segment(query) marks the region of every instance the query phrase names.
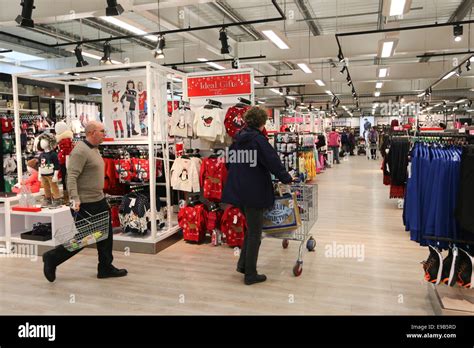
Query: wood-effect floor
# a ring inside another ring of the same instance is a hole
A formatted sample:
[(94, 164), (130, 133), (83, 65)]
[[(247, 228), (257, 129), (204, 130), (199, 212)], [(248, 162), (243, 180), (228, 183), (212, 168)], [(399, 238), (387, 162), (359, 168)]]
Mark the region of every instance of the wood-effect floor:
[[(96, 278), (97, 254), (94, 249), (86, 249), (59, 267), (56, 282), (50, 284), (43, 276), (41, 258), (34, 262), (27, 259), (11, 258), (0, 258), (0, 314), (60, 314), (199, 315), (281, 314), (298, 315), (420, 315), (433, 314), (420, 262), (427, 257), (427, 250), (410, 241), (402, 225), (401, 213), (395, 200), (389, 200), (388, 188), (383, 185), (379, 161), (370, 161), (361, 156), (344, 161), (317, 177), (319, 188), (319, 219), (312, 231), (317, 242), (316, 252), (304, 254), (303, 274), (297, 278), (293, 276), (292, 269), (297, 257), (299, 243), (291, 241), (288, 249), (283, 249), (279, 240), (263, 239), (259, 261), (259, 272), (267, 274), (268, 280), (264, 283), (249, 286), (243, 285), (243, 276), (235, 271), (237, 258), (232, 248), (189, 244), (182, 240), (156, 255), (114, 253), (116, 267), (127, 268), (130, 274), (123, 278), (100, 280)], [(354, 257), (330, 257), (330, 251), (335, 251), (334, 256), (342, 256), (340, 248), (351, 245), (362, 248), (365, 254)]]

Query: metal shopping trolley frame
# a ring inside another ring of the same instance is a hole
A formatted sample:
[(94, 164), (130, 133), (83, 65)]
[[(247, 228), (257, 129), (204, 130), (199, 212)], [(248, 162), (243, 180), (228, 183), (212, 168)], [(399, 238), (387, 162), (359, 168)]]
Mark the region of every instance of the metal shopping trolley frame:
[(366, 144), (366, 155), (368, 160), (373, 159), (372, 157), (371, 150), (376, 150), (375, 153), (375, 159), (378, 159), (378, 152), (379, 144), (378, 142), (374, 143), (372, 143), (369, 141), (367, 141)]
[(57, 230), (55, 234), (55, 237), (58, 242), (63, 245), (65, 249), (71, 252), (84, 248), (86, 246), (94, 244), (108, 238), (110, 221), (109, 212), (105, 211), (94, 215), (84, 210), (80, 212), (73, 212), (74, 219), (74, 223), (63, 227)]
[(313, 185), (297, 183), (289, 185), (291, 192), (296, 194), (301, 220), (301, 225), (291, 232), (264, 234), (264, 238), (271, 238), (282, 239), (282, 247), (287, 250), (290, 240), (299, 241), (300, 243), (297, 261), (293, 268), (293, 273), (296, 277), (300, 276), (303, 270), (303, 260), (304, 246), (310, 252), (315, 250), (316, 242), (310, 232), (312, 228), (315, 224), (318, 218), (318, 189), (317, 185)]

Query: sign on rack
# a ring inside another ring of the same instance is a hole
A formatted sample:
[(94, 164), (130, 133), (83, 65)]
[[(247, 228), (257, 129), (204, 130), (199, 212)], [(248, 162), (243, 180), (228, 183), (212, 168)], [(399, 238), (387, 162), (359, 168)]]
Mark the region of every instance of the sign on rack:
[(188, 97), (206, 97), (230, 95), (250, 95), (252, 92), (252, 79), (250, 73), (238, 73), (240, 74), (218, 75), (212, 76), (190, 77), (188, 79), (187, 85)]

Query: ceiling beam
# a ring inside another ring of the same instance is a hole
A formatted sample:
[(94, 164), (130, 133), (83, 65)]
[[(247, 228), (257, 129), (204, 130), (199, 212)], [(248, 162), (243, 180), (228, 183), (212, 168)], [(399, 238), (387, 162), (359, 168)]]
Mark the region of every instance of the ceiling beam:
[(448, 23), (458, 22), (463, 21), (466, 16), (472, 11), (472, 8), (474, 4), (474, 0), (463, 0), (461, 4), (459, 6), (451, 16), (448, 21)]
[(295, 4), (305, 20), (311, 32), (314, 36), (318, 36), (322, 34), (321, 33), (315, 21), (311, 12), (312, 12), (309, 6), (307, 6), (305, 0), (295, 0)]
[[(218, 10), (227, 16), (231, 20), (235, 23), (236, 22), (245, 22), (244, 18), (239, 15), (234, 9), (223, 0), (217, 0), (216, 2), (212, 2), (211, 5)], [(239, 27), (255, 40), (259, 40), (263, 39), (263, 36), (251, 25), (243, 25)]]

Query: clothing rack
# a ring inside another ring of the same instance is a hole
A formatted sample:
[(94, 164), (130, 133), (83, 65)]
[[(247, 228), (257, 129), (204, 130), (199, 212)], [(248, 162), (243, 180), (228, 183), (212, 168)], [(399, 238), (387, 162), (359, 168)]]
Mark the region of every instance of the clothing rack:
[(208, 105), (211, 105), (217, 107), (222, 108), (222, 102), (217, 101), (212, 99), (207, 99), (206, 101)]
[(453, 239), (444, 237), (426, 236), (424, 234), (423, 238), (427, 240), (441, 241), (446, 242), (457, 244), (461, 244), (474, 245), (474, 241), (470, 241)]
[(245, 98), (241, 97), (239, 97), (238, 100), (242, 103), (249, 105), (253, 104), (251, 102), (251, 101)]

